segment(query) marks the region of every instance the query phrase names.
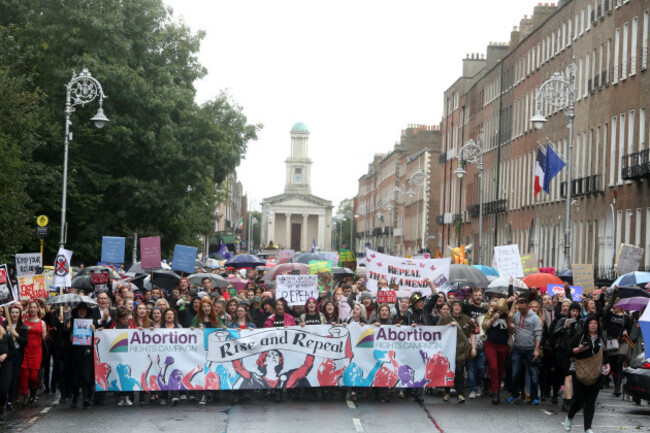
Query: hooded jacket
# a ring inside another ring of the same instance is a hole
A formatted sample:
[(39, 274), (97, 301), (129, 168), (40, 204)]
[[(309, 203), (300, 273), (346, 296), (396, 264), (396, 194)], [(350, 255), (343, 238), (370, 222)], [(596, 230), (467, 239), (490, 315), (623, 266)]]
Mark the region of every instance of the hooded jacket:
[(523, 350), (534, 350), (537, 341), (541, 342), (542, 334), (542, 321), (533, 311), (529, 310), (524, 317), (519, 311), (515, 313), (513, 317), (513, 321), (515, 325), (514, 344), (515, 348)]

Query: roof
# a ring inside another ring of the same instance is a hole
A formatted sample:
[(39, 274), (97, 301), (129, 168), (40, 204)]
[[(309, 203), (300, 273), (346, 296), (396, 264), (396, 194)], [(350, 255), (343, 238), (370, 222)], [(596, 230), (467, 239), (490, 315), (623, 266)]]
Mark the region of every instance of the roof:
[(273, 204), (288, 200), (294, 198), (314, 203), (320, 206), (329, 207), (333, 207), (332, 202), (310, 194), (280, 194), (275, 196), (274, 196), (263, 199), (265, 203)]
[(291, 130), (291, 132), (309, 132), (309, 131), (305, 123), (301, 122), (298, 122), (294, 124)]

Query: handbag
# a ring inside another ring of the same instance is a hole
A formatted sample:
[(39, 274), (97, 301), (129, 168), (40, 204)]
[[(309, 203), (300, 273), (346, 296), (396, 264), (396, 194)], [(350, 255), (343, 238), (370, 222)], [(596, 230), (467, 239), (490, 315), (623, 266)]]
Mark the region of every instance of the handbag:
[(608, 352), (611, 352), (618, 351), (620, 346), (617, 338), (612, 338), (614, 339), (608, 339), (606, 344), (606, 348)]
[(593, 356), (581, 359), (574, 359), (574, 363), (577, 380), (585, 385), (590, 386), (596, 383), (602, 372), (602, 363), (603, 357), (602, 350), (598, 350), (598, 352)]

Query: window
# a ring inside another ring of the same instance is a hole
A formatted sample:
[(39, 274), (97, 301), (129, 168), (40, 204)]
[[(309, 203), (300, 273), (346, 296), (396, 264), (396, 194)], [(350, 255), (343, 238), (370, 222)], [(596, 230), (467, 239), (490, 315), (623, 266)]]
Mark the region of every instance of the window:
[(576, 100), (580, 100), (581, 99), (583, 94), (582, 90), (583, 66), (583, 61), (581, 57), (578, 61), (577, 77), (576, 90)]
[(639, 147), (639, 151), (643, 150), (645, 146), (646, 121), (646, 112), (645, 107), (640, 108), (639, 119), (639, 141), (638, 139)]
[(622, 82), (627, 78), (628, 58), (628, 33), (629, 25), (626, 21), (623, 28), (623, 37), (622, 44), (623, 42), (622, 51), (621, 67), (620, 74)]
[(627, 149), (628, 147), (628, 151), (627, 153), (629, 154), (634, 152), (634, 138), (635, 116), (635, 111), (636, 110), (632, 109), (629, 111), (628, 122), (628, 144)]
[(567, 41), (566, 45), (567, 47), (571, 45), (571, 40), (572, 40), (571, 36), (572, 32), (572, 20), (570, 19), (568, 20), (567, 29)]
[(609, 187), (613, 187), (615, 182), (616, 164), (616, 138), (617, 120), (617, 116), (613, 116), (611, 123), (611, 137), (610, 144), (611, 142), (610, 148), (611, 150), (610, 159)]
[[(624, 156), (625, 148), (625, 118), (626, 114), (621, 112), (620, 116), (619, 131), (619, 144), (618, 148), (619, 154), (619, 161)], [(622, 171), (620, 165), (617, 171), (617, 182), (620, 186), (622, 183)]]
[(595, 83), (595, 87), (600, 87), (604, 82), (605, 78), (603, 74), (604, 51), (604, 47), (602, 43), (599, 47), (599, 58), (598, 69), (598, 73), (599, 74), (596, 76), (600, 78)]
[(587, 8), (587, 13), (586, 20), (587, 18), (586, 26), (586, 30), (588, 30), (591, 28), (592, 14), (592, 7), (591, 3), (588, 3)]
[(574, 19), (574, 30), (573, 35), (574, 35), (573, 39), (576, 40), (577, 40), (579, 32), (579, 20), (578, 15), (576, 12)]
[(650, 11), (646, 10), (644, 13), (643, 23), (642, 44), (642, 50), (641, 69), (644, 70), (647, 68), (648, 52), (648, 37), (649, 15)]
[(619, 69), (619, 59), (620, 37), (620, 28), (617, 28), (615, 32), (614, 49), (614, 59), (612, 83), (614, 84), (618, 83)]
[(584, 91), (583, 96), (586, 97), (588, 96), (588, 91), (590, 90), (589, 71), (590, 62), (590, 58), (589, 54), (586, 54), (585, 58), (584, 77), (584, 81), (583, 85)]
[(562, 32), (561, 45), (562, 49), (566, 48), (567, 44), (567, 25), (568, 24), (564, 23), (562, 25)]
[(636, 209), (635, 228), (635, 242), (634, 240), (635, 245), (641, 245), (641, 229), (642, 215), (642, 211), (641, 207)]
[(631, 53), (630, 62), (630, 76), (634, 76), (636, 74), (637, 52), (638, 30), (638, 18), (639, 17), (635, 16), (632, 21), (631, 40), (631, 45), (630, 49)]
[(608, 39), (607, 44), (606, 56), (607, 60), (606, 67), (604, 73), (605, 75), (603, 79), (603, 83), (607, 83), (608, 84), (610, 79), (611, 57), (611, 39)]

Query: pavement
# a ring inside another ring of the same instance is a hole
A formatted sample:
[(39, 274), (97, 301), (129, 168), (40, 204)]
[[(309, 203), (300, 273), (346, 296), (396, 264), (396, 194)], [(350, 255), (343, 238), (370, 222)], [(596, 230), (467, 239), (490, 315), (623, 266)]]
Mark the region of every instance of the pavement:
[[(152, 404), (117, 407), (113, 397), (108, 394), (103, 405), (74, 409), (59, 403), (56, 396), (43, 396), (33, 405), (10, 412), (0, 431), (39, 433), (69, 433), (98, 431), (141, 432), (177, 432), (190, 433), (204, 431), (223, 433), (242, 432), (288, 432), (297, 431), (310, 433), (343, 432), (399, 432), (404, 431), (446, 433), (505, 431), (518, 432), (565, 432), (562, 423), (566, 414), (559, 411), (559, 406), (548, 403), (534, 406), (519, 401), (512, 405), (507, 404), (493, 405), (488, 397), (482, 397), (459, 405), (452, 394), (451, 402), (444, 402), (440, 396), (425, 396), (424, 404), (415, 403), (412, 399), (394, 398), (390, 403), (382, 403), (372, 398), (356, 401), (337, 399), (311, 402), (304, 400), (275, 403), (258, 396), (249, 401), (233, 404), (229, 402), (211, 402), (204, 406), (185, 400), (176, 406)], [(594, 432), (650, 431), (650, 405), (645, 401), (639, 405), (614, 397), (607, 389), (599, 395), (593, 427)], [(583, 432), (582, 411), (574, 419), (573, 432)]]

